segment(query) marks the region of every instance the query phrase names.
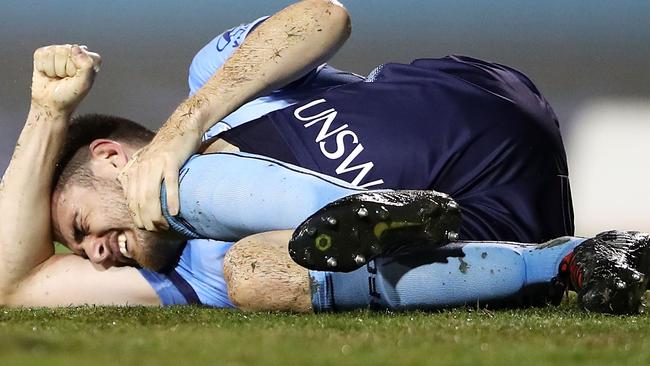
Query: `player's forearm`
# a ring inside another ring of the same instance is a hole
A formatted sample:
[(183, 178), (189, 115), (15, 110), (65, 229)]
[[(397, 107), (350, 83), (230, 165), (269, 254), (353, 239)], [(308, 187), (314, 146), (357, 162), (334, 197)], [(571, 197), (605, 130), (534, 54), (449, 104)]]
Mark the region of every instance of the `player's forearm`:
[(57, 157), (65, 137), (69, 114), (44, 107), (32, 105), (23, 130), (19, 138), (10, 163), (4, 175), (0, 192), (0, 210), (2, 217), (0, 224), (0, 293), (4, 294), (31, 270), (53, 254), (50, 224), (50, 206), (51, 180)]
[(299, 78), (331, 57), (342, 45), (350, 34), (350, 20), (346, 10), (338, 2), (322, 0), (306, 0), (288, 7), (269, 18), (250, 34), (239, 48), (200, 90), (180, 105), (161, 130), (161, 134), (170, 133), (193, 133), (200, 137), (214, 122), (222, 119), (248, 101), (277, 89)]

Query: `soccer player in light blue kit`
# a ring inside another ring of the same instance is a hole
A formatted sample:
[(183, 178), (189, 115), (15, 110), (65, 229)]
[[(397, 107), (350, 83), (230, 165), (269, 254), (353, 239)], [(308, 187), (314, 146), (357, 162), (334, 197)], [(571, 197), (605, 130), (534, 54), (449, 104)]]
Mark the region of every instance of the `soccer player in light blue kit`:
[[(594, 239), (565, 238), (539, 246), (490, 242), (455, 244), (441, 248), (419, 247), (379, 257), (362, 268), (347, 274), (313, 271), (309, 272), (293, 264), (284, 251), (291, 232), (274, 232), (245, 238), (235, 245), (203, 239), (188, 241), (177, 265), (163, 273), (140, 270), (164, 304), (202, 303), (213, 306), (231, 306), (233, 301), (244, 309), (322, 310), (373, 307), (395, 309), (431, 308), (487, 301), (502, 301), (514, 296), (521, 300), (524, 289), (539, 286), (557, 290), (554, 279), (566, 285), (570, 276), (579, 290), (582, 282), (589, 285), (593, 267), (581, 262), (578, 248), (597, 253), (603, 244), (615, 240), (633, 247), (648, 240), (636, 234), (607, 234)], [(180, 210), (171, 208), (167, 216), (173, 228), (191, 237), (201, 235), (223, 240), (236, 240), (246, 235), (267, 230), (295, 227), (310, 214), (328, 202), (360, 192), (358, 188), (342, 180), (329, 177), (274, 159), (242, 153), (214, 153), (192, 158), (181, 171)], [(147, 140), (147, 132), (130, 127), (128, 122), (100, 118), (98, 123), (110, 131), (101, 140), (79, 134), (82, 119), (70, 131), (70, 136), (89, 140), (91, 173), (84, 172), (83, 164), (61, 164), (53, 201), (54, 233), (78, 253), (84, 253), (97, 264), (132, 263), (127, 257), (133, 257), (141, 264), (156, 268), (164, 262), (155, 257), (167, 251), (165, 246), (144, 247), (143, 234), (131, 229), (110, 205), (104, 205), (101, 214), (88, 201), (88, 197), (96, 197), (99, 202), (119, 206), (119, 195), (110, 189), (107, 179), (125, 164), (129, 156)], [(268, 109), (262, 113), (280, 116), (295, 103), (306, 97), (310, 88), (301, 96), (287, 87), (273, 93), (262, 105), (272, 104), (277, 98), (279, 109)], [(630, 263), (630, 278), (621, 278), (620, 293), (629, 296), (630, 304), (608, 309), (616, 312), (629, 311), (640, 301), (632, 291), (623, 291), (625, 287), (638, 289), (636, 282), (646, 285), (636, 263)], [(182, 114), (191, 116), (207, 101), (191, 98)], [(557, 301), (556, 293), (543, 290), (531, 304)], [(391, 75), (395, 68), (386, 67), (370, 76), (366, 81), (376, 81)], [(472, 59), (450, 60), (442, 60), (451, 65), (489, 66)], [(287, 209), (287, 198), (293, 196), (311, 202)], [(227, 37), (218, 37), (212, 44), (227, 43), (237, 39), (232, 30)], [(80, 175), (87, 184), (85, 193), (78, 186), (73, 193), (70, 182), (79, 183)], [(319, 79), (317, 69), (301, 81), (307, 84)], [(350, 84), (347, 79), (325, 78), (325, 83)], [(468, 234), (481, 232), (475, 221), (465, 229)], [(134, 272), (125, 269), (110, 269), (108, 274), (116, 275)], [(363, 199), (365, 194), (351, 196), (353, 202), (372, 203)], [(260, 176), (272, 189), (265, 193), (259, 184)], [(325, 2), (306, 1), (298, 5), (324, 6)], [(377, 192), (378, 197), (390, 197), (394, 192)], [(393, 205), (384, 203), (390, 214), (397, 212)], [(606, 293), (608, 306), (617, 297)], [(328, 3), (327, 12), (341, 10)], [(238, 123), (237, 118), (225, 121), (232, 126)], [(322, 210), (335, 209), (340, 200)], [(254, 26), (243, 26), (243, 35)], [(211, 195), (200, 186), (213, 188)], [(319, 70), (326, 76), (329, 68), (325, 67)], [(170, 195), (163, 193), (163, 206)], [(221, 135), (237, 130), (226, 131), (220, 126)], [(363, 219), (361, 211), (355, 208), (355, 213)], [(284, 217), (276, 214), (286, 208)], [(321, 117), (332, 114), (320, 111)], [(270, 212), (266, 218), (259, 212)], [(595, 306), (593, 310), (608, 310)], [(447, 210), (452, 201), (446, 200)], [(388, 174), (380, 179), (391, 179)]]

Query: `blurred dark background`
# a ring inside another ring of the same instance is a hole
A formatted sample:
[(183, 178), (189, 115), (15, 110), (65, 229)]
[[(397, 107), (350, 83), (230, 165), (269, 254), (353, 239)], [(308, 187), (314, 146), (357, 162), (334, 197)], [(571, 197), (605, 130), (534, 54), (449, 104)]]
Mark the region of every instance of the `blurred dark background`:
[[(615, 107), (619, 101), (632, 101), (642, 109), (650, 100), (650, 1), (583, 1), (573, 0), (527, 1), (505, 0), (498, 1), (350, 0), (344, 2), (353, 19), (353, 33), (350, 40), (331, 62), (334, 66), (366, 75), (375, 65), (389, 61), (407, 61), (419, 57), (434, 57), (449, 54), (463, 54), (507, 64), (523, 71), (532, 78), (554, 106), (567, 135), (568, 149), (580, 119), (580, 129), (590, 122), (578, 117), (596, 101)], [(238, 1), (201, 0), (191, 1), (65, 1), (3, 0), (0, 5), (0, 169), (4, 171), (28, 110), (32, 52), (39, 46), (57, 43), (81, 43), (102, 54), (104, 65), (93, 90), (81, 107), (80, 112), (101, 112), (126, 116), (156, 129), (187, 94), (187, 68), (194, 53), (213, 37), (228, 28), (277, 11), (292, 1)]]

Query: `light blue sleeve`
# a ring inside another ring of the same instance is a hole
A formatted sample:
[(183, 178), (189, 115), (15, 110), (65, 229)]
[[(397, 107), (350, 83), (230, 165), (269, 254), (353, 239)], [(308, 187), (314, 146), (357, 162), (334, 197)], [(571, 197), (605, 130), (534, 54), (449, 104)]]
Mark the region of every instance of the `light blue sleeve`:
[[(220, 121), (214, 121), (214, 125), (204, 134), (203, 139), (206, 140), (218, 135), (222, 132), (258, 118), (270, 112), (284, 108), (294, 104), (298, 101), (308, 98), (321, 88), (362, 80), (358, 75), (334, 69), (326, 64), (322, 64), (299, 79), (282, 88), (248, 102)], [(247, 24), (243, 24), (228, 30), (214, 38), (196, 54), (190, 66), (188, 81), (191, 95), (197, 92), (226, 61), (254, 29), (269, 17), (265, 16)]]
[(175, 284), (171, 280), (168, 275), (141, 268), (139, 271), (156, 292), (161, 301), (164, 306), (177, 305), (185, 305), (189, 304), (188, 300)]
[(190, 96), (203, 86), (210, 78), (225, 62), (241, 44), (250, 32), (258, 25), (268, 18), (267, 15), (247, 24), (243, 24), (227, 30), (213, 39), (198, 52), (194, 57), (189, 70), (189, 80)]
[(195, 292), (201, 304), (212, 307), (225, 308), (230, 308), (234, 306), (229, 299), (227, 285), (225, 281), (223, 270), (224, 259), (227, 252), (234, 243), (214, 240), (199, 239), (187, 241), (190, 248), (188, 253), (184, 253), (175, 270), (192, 288)]
[(178, 263), (175, 268), (164, 273), (159, 273), (144, 269), (140, 269), (140, 273), (149, 283), (159, 296), (163, 305), (184, 305), (193, 304), (221, 308), (229, 308), (234, 307), (228, 296), (227, 286), (223, 274), (223, 261), (226, 253), (233, 243), (210, 240), (189, 240), (185, 247)]

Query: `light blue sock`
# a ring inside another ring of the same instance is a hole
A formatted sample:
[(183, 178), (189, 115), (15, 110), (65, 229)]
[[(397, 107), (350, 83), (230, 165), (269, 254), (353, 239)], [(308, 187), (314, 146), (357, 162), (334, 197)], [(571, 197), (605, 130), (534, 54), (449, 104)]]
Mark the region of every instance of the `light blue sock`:
[(309, 216), (328, 203), (363, 190), (344, 181), (273, 159), (248, 153), (215, 153), (194, 156), (182, 167), (179, 178), (180, 212), (178, 216), (172, 217), (168, 214), (164, 188), (161, 193), (161, 201), (164, 213), (172, 228), (190, 238), (208, 238), (227, 241), (240, 239), (249, 235), (272, 230), (293, 229)]
[(538, 294), (543, 298), (553, 278), (557, 276), (561, 260), (585, 239), (572, 237), (564, 237), (540, 245), (492, 242), (463, 242), (451, 244), (440, 248), (420, 248), (391, 257), (377, 258), (366, 266), (349, 273), (338, 273), (309, 271), (313, 282), (312, 302), (315, 311), (333, 311), (366, 308), (399, 310), (420, 309), (434, 309), (443, 307), (492, 303), (515, 298), (527, 291), (542, 291)]

